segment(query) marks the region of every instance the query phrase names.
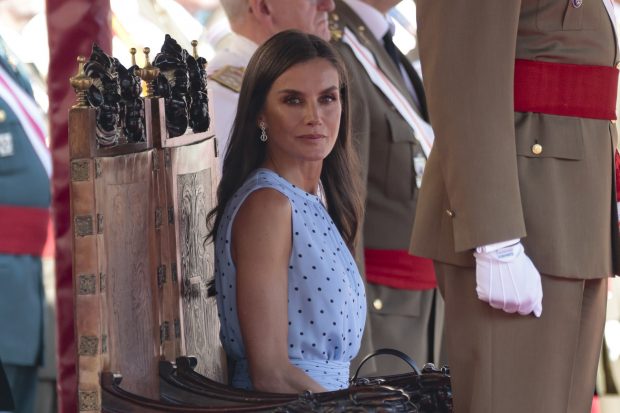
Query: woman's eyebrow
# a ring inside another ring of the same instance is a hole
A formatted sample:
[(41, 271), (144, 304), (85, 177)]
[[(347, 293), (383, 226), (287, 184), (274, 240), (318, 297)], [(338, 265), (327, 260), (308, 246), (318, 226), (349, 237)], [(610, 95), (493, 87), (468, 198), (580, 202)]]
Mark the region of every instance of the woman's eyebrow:
[[(300, 91), (293, 89), (282, 89), (277, 92), (277, 93), (282, 94), (295, 94), (304, 95), (304, 93)], [(328, 93), (333, 91), (338, 90), (338, 86), (331, 86), (320, 92), (318, 93), (321, 94)]]

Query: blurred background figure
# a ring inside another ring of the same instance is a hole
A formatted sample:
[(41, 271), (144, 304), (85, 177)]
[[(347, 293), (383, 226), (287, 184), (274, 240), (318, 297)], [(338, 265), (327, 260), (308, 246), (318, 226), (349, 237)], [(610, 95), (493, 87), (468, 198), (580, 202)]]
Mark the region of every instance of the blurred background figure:
[(23, 66), (0, 37), (0, 286), (0, 354), (12, 393), (16, 413), (35, 412), (37, 390), (38, 368), (43, 363), (44, 339), (44, 309), (43, 268), (41, 258), (44, 254), (49, 225), (51, 158), (45, 141), (46, 127), (41, 113), (34, 100), (32, 89)]
[[(369, 349), (394, 348), (408, 354), (420, 365), (432, 361), (439, 362), (439, 353), (443, 323), (441, 299), (437, 293), (435, 275), (431, 260), (412, 256), (407, 251), (412, 230), (418, 191), (432, 138), (432, 131), (429, 124), (424, 90), (420, 77), (407, 58), (394, 43), (396, 25), (390, 13), (402, 17), (394, 8), (401, 0), (337, 0), (333, 19), (335, 44), (345, 59), (351, 80), (353, 137), (360, 156), (366, 190), (366, 206), (363, 231), (363, 253), (359, 254), (358, 260), (365, 269), (370, 326)], [(377, 373), (383, 375), (405, 371), (409, 368), (398, 358), (383, 358), (377, 365)]]
[[(130, 58), (129, 49), (134, 47), (141, 51), (145, 47), (150, 47), (153, 53), (151, 59), (155, 56), (164, 40), (165, 34), (169, 34), (184, 48), (191, 50), (191, 40), (198, 40), (198, 54), (209, 60), (214, 56), (214, 50), (209, 39), (205, 38), (205, 24), (212, 18), (212, 13), (219, 5), (219, 0), (134, 0), (130, 1), (122, 0), (111, 0), (113, 40), (113, 56), (117, 57), (126, 67), (130, 66)], [(141, 52), (137, 57), (137, 63), (142, 66), (144, 62)]]
[(243, 73), (254, 51), (271, 36), (286, 29), (295, 29), (321, 37), (325, 40), (329, 40), (328, 13), (334, 9), (334, 0), (221, 0), (221, 4), (226, 14), (233, 34), (226, 41), (225, 45), (209, 63), (208, 70), (211, 80), (209, 87), (213, 94), (215, 131), (220, 153), (219, 165), (221, 169), (236, 110)]

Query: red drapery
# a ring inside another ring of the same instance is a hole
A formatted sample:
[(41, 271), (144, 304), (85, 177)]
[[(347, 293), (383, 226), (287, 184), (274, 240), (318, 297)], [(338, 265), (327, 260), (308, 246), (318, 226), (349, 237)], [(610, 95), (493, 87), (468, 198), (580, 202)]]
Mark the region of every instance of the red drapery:
[(72, 413), (78, 411), (77, 402), (76, 361), (73, 306), (72, 268), (69, 197), (68, 109), (75, 103), (75, 96), (69, 84), (69, 78), (75, 74), (77, 69), (76, 59), (78, 55), (89, 56), (93, 41), (97, 43), (107, 53), (111, 53), (111, 25), (109, 0), (47, 0), (47, 19), (50, 54), (50, 64), (48, 77), (49, 113), (53, 167), (53, 218), (55, 227), (56, 259), (57, 332), (58, 406), (60, 413)]

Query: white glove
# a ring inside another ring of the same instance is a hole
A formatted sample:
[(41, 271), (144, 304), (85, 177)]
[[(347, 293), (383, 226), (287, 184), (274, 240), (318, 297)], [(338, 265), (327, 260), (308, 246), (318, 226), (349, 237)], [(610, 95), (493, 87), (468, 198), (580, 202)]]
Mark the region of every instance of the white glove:
[(488, 303), (494, 308), (500, 309), (511, 314), (517, 312), (522, 315), (527, 315), (533, 312), (536, 317), (540, 317), (542, 310), (542, 301), (543, 295), (540, 274), (525, 253), (521, 241), (516, 244), (498, 249), (491, 252), (481, 252), (480, 247), (474, 254), (476, 261), (476, 272), (477, 294), (479, 299)]

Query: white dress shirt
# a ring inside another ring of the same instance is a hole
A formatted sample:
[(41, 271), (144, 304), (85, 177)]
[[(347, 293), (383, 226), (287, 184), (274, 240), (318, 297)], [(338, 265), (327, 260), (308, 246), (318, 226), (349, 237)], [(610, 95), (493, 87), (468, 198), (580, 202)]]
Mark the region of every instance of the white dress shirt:
[[(395, 26), (390, 17), (383, 14), (375, 8), (360, 0), (343, 0), (358, 16), (363, 22), (378, 42), (383, 46), (383, 38), (389, 30), (391, 35), (394, 35)], [(402, 64), (399, 64), (399, 69), (408, 91), (413, 98), (413, 99), (419, 110), (420, 108), (420, 103), (416, 92), (410, 78)]]

